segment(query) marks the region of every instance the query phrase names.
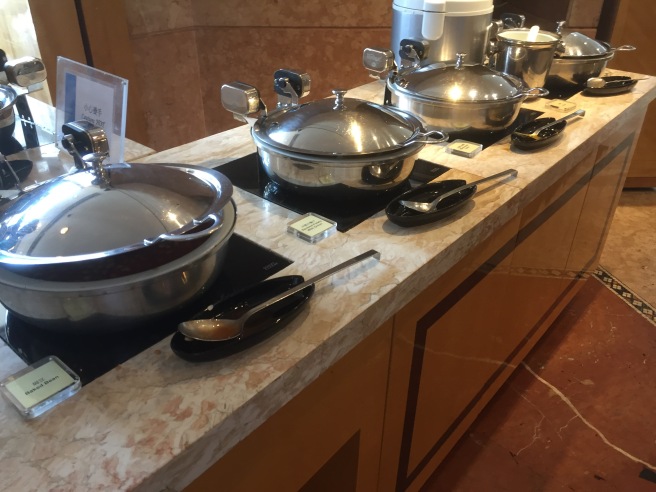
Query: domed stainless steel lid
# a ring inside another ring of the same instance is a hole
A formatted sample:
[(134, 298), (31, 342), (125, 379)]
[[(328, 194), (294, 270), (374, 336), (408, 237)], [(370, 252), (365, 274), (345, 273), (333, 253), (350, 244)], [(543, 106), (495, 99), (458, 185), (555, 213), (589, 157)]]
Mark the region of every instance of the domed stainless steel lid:
[(79, 171), (50, 180), (22, 194), (7, 205), (0, 221), (0, 264), (27, 266), (101, 259), (148, 246), (159, 241), (186, 241), (211, 234), (221, 228), (223, 216), (220, 212), (231, 199), (232, 185), (228, 178), (215, 171), (199, 167), (174, 164), (115, 164), (104, 167), (109, 177), (108, 182), (102, 181), (90, 170)]
[(589, 58), (604, 57), (612, 53), (611, 47), (604, 42), (598, 41), (578, 32), (572, 32), (562, 37), (563, 51), (558, 55), (562, 58)]
[(324, 99), (296, 106), (289, 106), (272, 112), (257, 121), (253, 128), (253, 136), (256, 142), (281, 150), (312, 157), (331, 158), (356, 158), (396, 150), (415, 143), (414, 139), (420, 135), (422, 128), (421, 121), (412, 115), (388, 106), (383, 106), (367, 101), (344, 97), (346, 90), (334, 90), (335, 98)]
[(517, 77), (499, 72), (479, 64), (475, 65), (464, 65), (464, 54), (458, 54), (456, 64), (451, 66), (441, 67), (430, 66), (406, 72), (401, 72), (389, 82), (394, 91), (425, 102), (474, 103), (485, 103), (497, 101), (505, 101), (525, 96), (523, 81)]

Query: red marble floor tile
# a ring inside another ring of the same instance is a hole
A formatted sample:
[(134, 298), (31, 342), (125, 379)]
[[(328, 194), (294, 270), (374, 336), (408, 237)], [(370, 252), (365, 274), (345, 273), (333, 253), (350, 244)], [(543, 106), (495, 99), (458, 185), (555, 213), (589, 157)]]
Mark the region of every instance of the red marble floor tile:
[(446, 491), (656, 491), (656, 483), (639, 477), (642, 471), (656, 465), (656, 429), (653, 424), (656, 404), (656, 327), (595, 278), (591, 278), (519, 368), (515, 372), (425, 486), (423, 492)]

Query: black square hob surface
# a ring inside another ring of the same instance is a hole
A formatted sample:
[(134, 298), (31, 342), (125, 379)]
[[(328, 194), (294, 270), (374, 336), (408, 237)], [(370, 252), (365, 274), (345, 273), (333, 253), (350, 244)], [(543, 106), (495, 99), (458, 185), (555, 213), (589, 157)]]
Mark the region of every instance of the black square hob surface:
[(47, 356), (55, 355), (80, 376), (83, 386), (170, 335), (176, 330), (178, 324), (204, 309), (209, 303), (223, 299), (265, 279), (290, 265), (291, 261), (237, 234), (233, 234), (228, 243), (228, 249), (223, 267), (213, 285), (196, 301), (177, 312), (167, 315), (164, 320), (157, 320), (139, 327), (113, 333), (73, 333), (49, 331), (32, 326), (8, 312), (0, 329), (0, 336), (15, 353), (27, 364), (31, 364)]
[(418, 159), (408, 181), (393, 189), (377, 194), (368, 194), (360, 198), (346, 200), (328, 199), (324, 197), (315, 197), (309, 194), (300, 194), (281, 188), (267, 176), (256, 152), (214, 168), (229, 178), (233, 185), (252, 194), (300, 214), (312, 212), (331, 220), (337, 223), (337, 230), (345, 232), (382, 210), (393, 198), (419, 184), (426, 183), (446, 172), (448, 168), (441, 165)]

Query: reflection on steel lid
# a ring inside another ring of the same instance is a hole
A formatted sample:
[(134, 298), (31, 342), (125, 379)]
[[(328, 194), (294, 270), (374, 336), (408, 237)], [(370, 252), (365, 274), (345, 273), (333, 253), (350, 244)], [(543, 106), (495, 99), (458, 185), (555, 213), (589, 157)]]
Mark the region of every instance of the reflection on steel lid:
[(368, 101), (343, 97), (346, 91), (334, 90), (335, 98), (324, 99), (296, 106), (288, 107), (272, 112), (257, 122), (253, 129), (253, 135), (255, 139), (279, 149), (315, 156), (359, 156), (378, 153), (398, 148), (407, 142), (421, 130), (421, 122), (415, 117), (391, 107), (379, 105)]
[(16, 92), (12, 87), (5, 85), (0, 85), (0, 111), (13, 105), (17, 96)]
[(564, 57), (588, 57), (605, 56), (611, 51), (608, 45), (602, 42), (593, 39), (579, 32), (573, 32), (563, 36), (564, 52), (559, 56)]
[(458, 59), (455, 65), (449, 66), (439, 66), (433, 65), (407, 72), (401, 72), (392, 83), (394, 89), (411, 97), (444, 102), (460, 102), (464, 103), (506, 100), (523, 94), (524, 85), (520, 79), (513, 76), (499, 72), (479, 64), (473, 65), (465, 65), (463, 54), (458, 54)]
[(232, 195), (232, 185), (226, 177), (213, 170), (172, 164), (116, 164), (107, 167), (111, 177), (111, 186), (97, 186), (95, 173), (80, 171), (55, 178), (27, 192), (8, 205), (0, 222), (0, 258), (11, 263), (58, 262), (73, 261), (81, 256), (104, 257), (141, 247), (162, 234), (180, 234), (196, 227), (196, 220), (203, 220), (210, 214), (221, 211)]

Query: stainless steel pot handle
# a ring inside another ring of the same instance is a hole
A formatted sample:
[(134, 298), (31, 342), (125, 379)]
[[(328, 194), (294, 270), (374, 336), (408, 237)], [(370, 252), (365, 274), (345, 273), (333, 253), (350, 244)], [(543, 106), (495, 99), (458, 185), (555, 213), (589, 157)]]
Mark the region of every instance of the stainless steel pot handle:
[(524, 91), (523, 93), (525, 96), (532, 97), (544, 97), (548, 95), (550, 91), (542, 87), (534, 87), (536, 88), (531, 88)]
[[(409, 140), (407, 144), (414, 143), (418, 141), (428, 144), (436, 144), (441, 143), (447, 141), (449, 137), (447, 133), (443, 131), (437, 130), (434, 130), (426, 132), (418, 132), (416, 136), (410, 140)], [(422, 138), (424, 140), (418, 140)]]
[(209, 236), (221, 228), (223, 224), (223, 222), (220, 217), (215, 214), (209, 214), (202, 219), (194, 219), (192, 223), (196, 226), (200, 225), (209, 220), (213, 221), (209, 227), (194, 233), (172, 234), (162, 234), (154, 239), (152, 240), (144, 240), (144, 245), (148, 246), (160, 241), (187, 241)]
[(612, 48), (612, 51), (633, 51), (637, 49), (635, 46), (629, 45), (621, 45), (621, 46), (614, 48)]

